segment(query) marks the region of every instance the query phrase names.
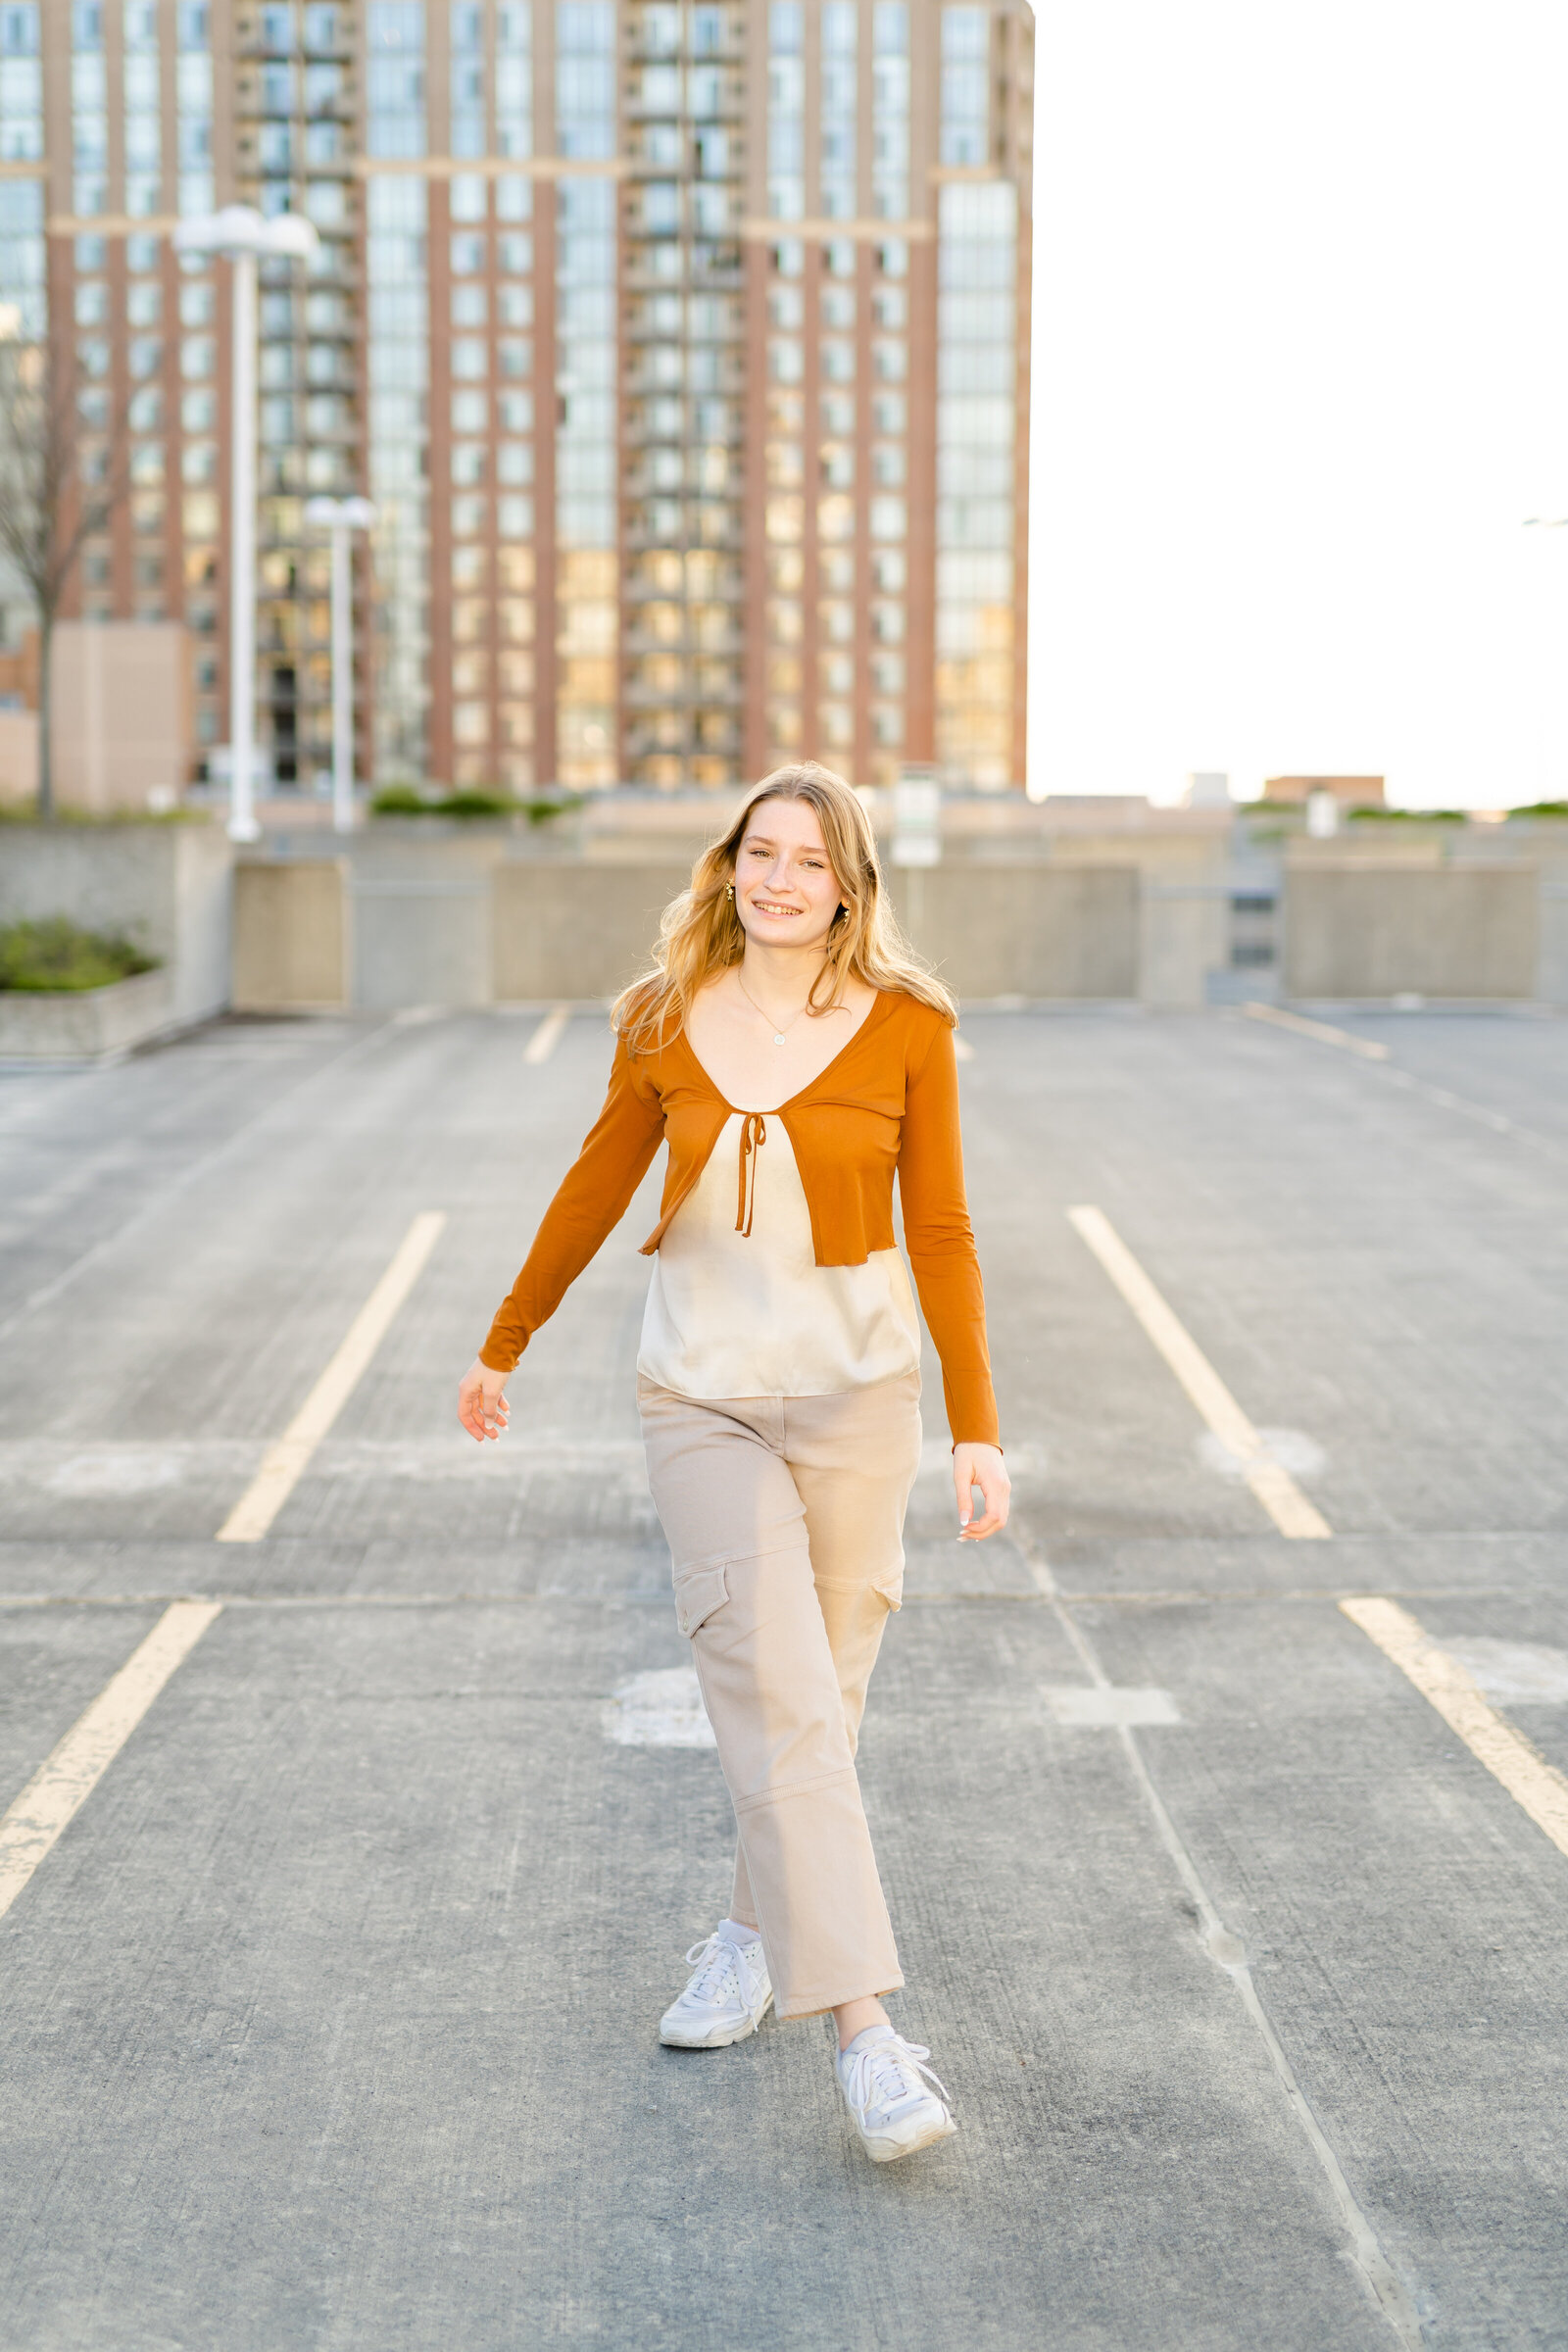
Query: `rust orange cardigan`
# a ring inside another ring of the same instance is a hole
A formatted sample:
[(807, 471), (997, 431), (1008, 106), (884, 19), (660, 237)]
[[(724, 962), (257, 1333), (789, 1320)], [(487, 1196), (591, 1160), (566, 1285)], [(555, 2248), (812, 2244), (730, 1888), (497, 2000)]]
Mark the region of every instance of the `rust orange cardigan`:
[[(982, 1283), (964, 1191), (954, 1034), (940, 1014), (901, 992), (881, 992), (853, 1039), (814, 1080), (763, 1119), (778, 1117), (788, 1134), (808, 1204), (817, 1265), (859, 1265), (871, 1251), (895, 1248), (891, 1199), (897, 1171), (907, 1250), (921, 1303), (941, 1363), (949, 1427), (955, 1442), (1000, 1442), (987, 1347)], [(658, 1049), (634, 1054), (618, 1039), (604, 1107), (541, 1222), (526, 1262), (493, 1323), (480, 1357), (492, 1370), (509, 1371), (624, 1213), (662, 1140), (669, 1149), (659, 1223), (641, 1249), (650, 1254), (700, 1177), (731, 1111), (681, 1033)]]

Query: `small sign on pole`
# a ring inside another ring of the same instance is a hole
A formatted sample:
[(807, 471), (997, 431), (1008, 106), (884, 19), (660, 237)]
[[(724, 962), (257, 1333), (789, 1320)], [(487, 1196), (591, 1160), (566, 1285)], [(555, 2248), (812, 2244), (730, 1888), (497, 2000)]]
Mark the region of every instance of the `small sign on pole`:
[(931, 867), (941, 862), (941, 791), (932, 768), (906, 765), (894, 789), (894, 833), (891, 855), (892, 864), (905, 867)]

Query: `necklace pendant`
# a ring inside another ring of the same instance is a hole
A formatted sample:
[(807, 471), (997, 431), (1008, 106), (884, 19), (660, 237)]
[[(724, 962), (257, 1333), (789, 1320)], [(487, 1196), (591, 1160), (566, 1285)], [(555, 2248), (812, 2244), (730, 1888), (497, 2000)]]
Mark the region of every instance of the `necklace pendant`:
[(776, 1047), (782, 1047), (785, 1043), (785, 1036), (781, 1033), (776, 1032), (773, 1037), (773, 1042)]

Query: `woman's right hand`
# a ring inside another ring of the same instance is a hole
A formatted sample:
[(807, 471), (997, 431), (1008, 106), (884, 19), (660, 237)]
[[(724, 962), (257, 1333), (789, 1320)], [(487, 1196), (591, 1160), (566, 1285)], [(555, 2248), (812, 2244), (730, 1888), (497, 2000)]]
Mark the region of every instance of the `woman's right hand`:
[(501, 1437), (508, 1424), (510, 1408), (504, 1393), (509, 1374), (494, 1370), (476, 1357), (459, 1386), (459, 1418), (465, 1428), (478, 1442)]

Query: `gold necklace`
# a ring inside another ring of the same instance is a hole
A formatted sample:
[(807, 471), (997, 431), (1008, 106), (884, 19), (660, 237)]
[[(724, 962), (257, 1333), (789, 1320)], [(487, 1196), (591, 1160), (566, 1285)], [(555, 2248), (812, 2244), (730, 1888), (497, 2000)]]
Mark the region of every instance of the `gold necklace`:
[(770, 1017), (747, 989), (738, 967), (736, 967), (736, 979), (742, 993), (773, 1031), (773, 1043), (777, 1048), (785, 1045), (787, 1032), (808, 1007), (809, 997), (783, 1025), (782, 1029), (776, 1027)]

